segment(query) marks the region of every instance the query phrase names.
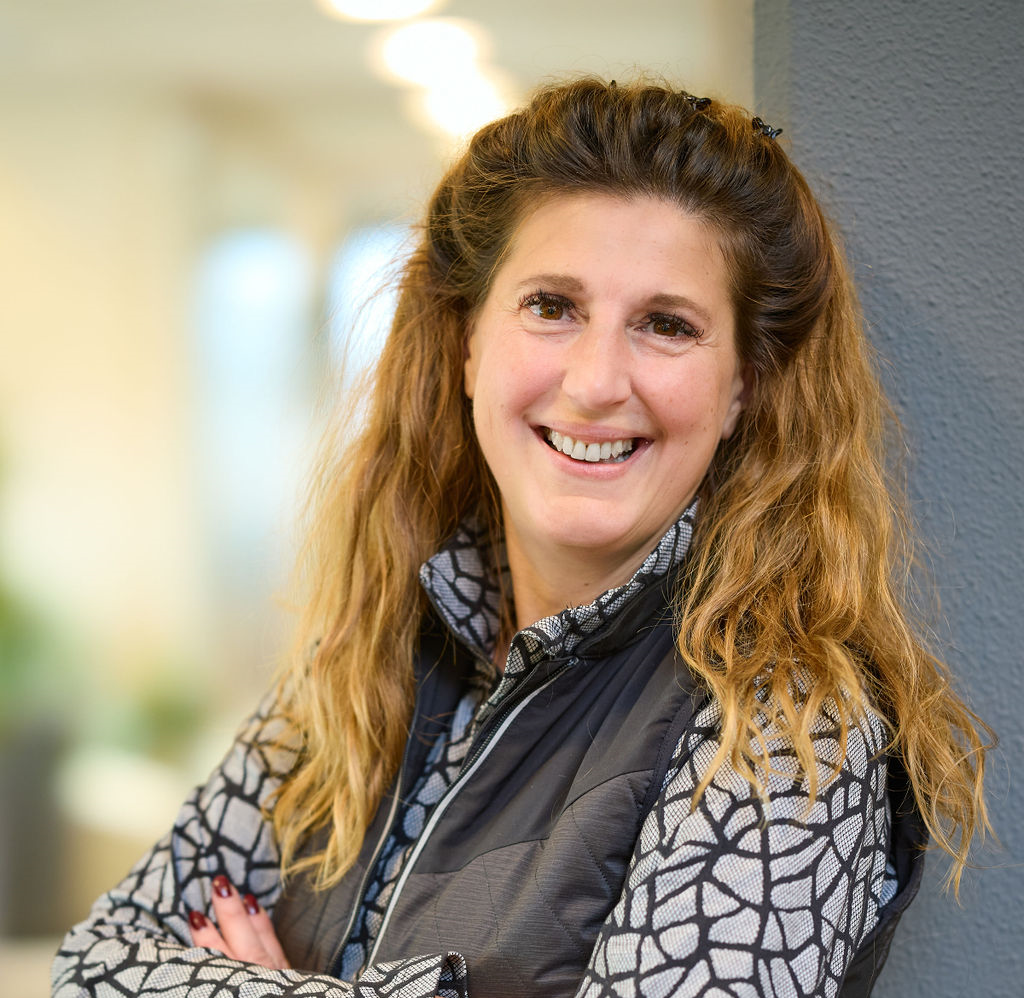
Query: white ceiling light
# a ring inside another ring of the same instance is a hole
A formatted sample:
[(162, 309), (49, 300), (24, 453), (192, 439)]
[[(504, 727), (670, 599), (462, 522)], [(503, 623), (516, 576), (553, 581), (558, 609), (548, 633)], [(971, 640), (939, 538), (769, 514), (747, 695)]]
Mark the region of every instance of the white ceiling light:
[(376, 71), (387, 78), (428, 88), (463, 79), (472, 72), (486, 47), (482, 31), (469, 22), (452, 19), (429, 19), (407, 23), (382, 34), (371, 50), (371, 62)]
[(385, 79), (414, 88), (405, 101), (408, 112), (421, 126), (450, 138), (462, 139), (484, 124), (508, 112), (510, 105), (507, 95), (513, 91), (500, 72), (486, 62), (491, 47), (486, 32), (472, 21), (448, 18), (413, 21), (381, 32), (371, 45), (370, 60), (375, 71)]
[(378, 22), (400, 20), (418, 16), (436, 8), (439, 4), (439, 0), (318, 0), (319, 5), (330, 15), (348, 20), (364, 22)]
[(424, 91), (420, 99), (422, 107), (432, 125), (451, 137), (458, 138), (467, 137), (483, 125), (509, 112), (509, 105), (494, 82), (483, 74), (478, 73), (448, 85), (430, 88)]

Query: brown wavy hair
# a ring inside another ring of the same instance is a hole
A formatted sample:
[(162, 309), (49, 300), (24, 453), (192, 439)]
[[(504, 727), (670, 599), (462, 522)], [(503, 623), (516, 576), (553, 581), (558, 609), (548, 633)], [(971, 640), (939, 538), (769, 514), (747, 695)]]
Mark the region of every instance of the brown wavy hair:
[(308, 591), (294, 659), (281, 686), (304, 749), (272, 805), (285, 874), (311, 868), (321, 886), (335, 884), (355, 860), (369, 823), (397, 770), (407, 738), (414, 697), (413, 663), (425, 604), (417, 570), (470, 514), (482, 519), (495, 552), (502, 541), (496, 488), (477, 444), (462, 380), (467, 324), (482, 301), (520, 219), (543, 199), (579, 192), (664, 199), (710, 224), (719, 236), (729, 267), (740, 357), (750, 376), (749, 398), (735, 433), (721, 445), (703, 484), (699, 525), (676, 609), (681, 657), (723, 706), (720, 748), (700, 790), (727, 759), (759, 789), (769, 760), (761, 733), (766, 703), (816, 792), (812, 722), (826, 703), (842, 704), (843, 735), (871, 704), (887, 721), (931, 837), (954, 858), (949, 879), (958, 886), (972, 836), (988, 827), (982, 789), (984, 754), (991, 733), (952, 690), (946, 667), (924, 645), (909, 590), (912, 536), (899, 484), (883, 459), (898, 430), (878, 382), (843, 254), (808, 185), (782, 149), (743, 109), (645, 83), (618, 86), (589, 78), (541, 89), (524, 109), (482, 128), (436, 188), (416, 247), (402, 272), (397, 313), (373, 379), (360, 431), (345, 423), (327, 442), (313, 489), (303, 564)]

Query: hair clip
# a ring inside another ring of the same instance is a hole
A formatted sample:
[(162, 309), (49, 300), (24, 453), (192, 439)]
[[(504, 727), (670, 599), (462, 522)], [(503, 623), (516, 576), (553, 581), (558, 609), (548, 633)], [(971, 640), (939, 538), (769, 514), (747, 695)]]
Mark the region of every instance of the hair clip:
[(679, 95), (688, 102), (694, 111), (702, 111), (708, 108), (712, 102), (711, 98), (703, 97), (697, 97), (682, 90)]
[(770, 139), (774, 139), (783, 132), (783, 128), (773, 128), (762, 120), (760, 117), (753, 117), (752, 126), (754, 130), (759, 132)]

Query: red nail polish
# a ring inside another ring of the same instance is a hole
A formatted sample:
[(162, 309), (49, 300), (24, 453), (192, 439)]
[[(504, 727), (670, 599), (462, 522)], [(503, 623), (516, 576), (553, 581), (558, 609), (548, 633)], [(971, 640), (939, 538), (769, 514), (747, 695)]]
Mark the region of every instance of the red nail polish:
[(219, 897), (223, 898), (227, 898), (231, 896), (231, 886), (226, 877), (222, 875), (218, 875), (213, 879), (212, 884), (214, 890)]
[(201, 912), (190, 910), (188, 916), (189, 922), (193, 930), (199, 931), (207, 926), (207, 920)]
[(255, 897), (251, 893), (244, 896), (243, 901), (246, 910), (249, 914), (254, 915), (259, 913), (260, 909), (259, 905)]

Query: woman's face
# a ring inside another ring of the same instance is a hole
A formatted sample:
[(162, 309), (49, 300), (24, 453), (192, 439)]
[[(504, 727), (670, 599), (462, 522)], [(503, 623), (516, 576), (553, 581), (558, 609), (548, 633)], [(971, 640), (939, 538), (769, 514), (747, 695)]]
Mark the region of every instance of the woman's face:
[(744, 379), (737, 351), (726, 263), (712, 230), (671, 203), (651, 198), (626, 199), (591, 193), (555, 197), (528, 214), (513, 236), (508, 254), (470, 328), (464, 387), (471, 400), (479, 443), (501, 493), (507, 546), (539, 566), (552, 557), (584, 556), (631, 573), (694, 496), (721, 439), (731, 434), (743, 405)]

